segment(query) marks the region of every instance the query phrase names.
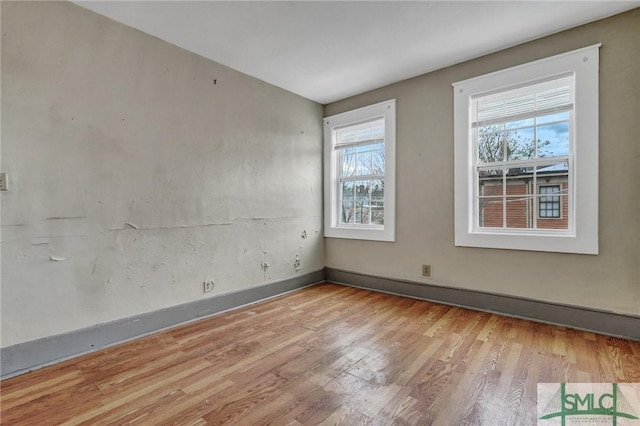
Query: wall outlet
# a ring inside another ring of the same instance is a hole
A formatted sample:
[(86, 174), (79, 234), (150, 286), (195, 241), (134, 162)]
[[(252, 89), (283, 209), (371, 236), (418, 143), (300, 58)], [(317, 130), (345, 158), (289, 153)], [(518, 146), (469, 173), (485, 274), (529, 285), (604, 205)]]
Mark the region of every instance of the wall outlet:
[(425, 277), (431, 277), (431, 265), (422, 265), (422, 275)]
[(215, 284), (213, 280), (208, 280), (210, 281), (204, 281), (203, 284), (204, 293), (208, 293), (213, 291)]

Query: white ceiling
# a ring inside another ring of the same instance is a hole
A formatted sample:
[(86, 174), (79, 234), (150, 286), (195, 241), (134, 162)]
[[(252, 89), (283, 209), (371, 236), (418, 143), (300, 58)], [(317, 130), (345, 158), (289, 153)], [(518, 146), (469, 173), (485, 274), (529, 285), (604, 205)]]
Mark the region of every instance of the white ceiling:
[(320, 103), (325, 104), (451, 65), (640, 6), (640, 1), (418, 1), (410, 2), (388, 1), (293, 1), (283, 2), (259, 1), (75, 1), (79, 5), (215, 61)]

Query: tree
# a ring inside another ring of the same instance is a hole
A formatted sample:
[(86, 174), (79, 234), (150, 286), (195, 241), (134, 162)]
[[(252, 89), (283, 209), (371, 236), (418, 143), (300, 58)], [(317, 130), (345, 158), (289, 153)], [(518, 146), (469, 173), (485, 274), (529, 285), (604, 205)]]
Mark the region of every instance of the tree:
[(342, 153), (340, 158), (342, 170), (342, 176), (348, 178), (342, 181), (342, 203), (341, 214), (343, 223), (384, 224), (384, 209), (383, 205), (384, 194), (385, 153), (383, 144), (373, 144), (357, 147), (347, 148)]
[(535, 143), (531, 140), (526, 139), (518, 134), (517, 130), (503, 130), (502, 125), (484, 126), (479, 130), (478, 153), (478, 157), (481, 163), (488, 163), (499, 162), (505, 160), (521, 160), (535, 158), (537, 145), (537, 157), (544, 157), (554, 154), (545, 148), (550, 144), (550, 141), (541, 141), (539, 138)]

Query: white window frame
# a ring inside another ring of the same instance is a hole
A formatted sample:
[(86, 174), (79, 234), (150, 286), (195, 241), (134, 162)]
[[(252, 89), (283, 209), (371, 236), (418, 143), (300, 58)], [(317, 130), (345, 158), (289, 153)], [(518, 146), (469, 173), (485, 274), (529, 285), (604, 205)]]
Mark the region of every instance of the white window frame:
[[(455, 242), (455, 246), (478, 247), (587, 254), (598, 254), (598, 97), (599, 51), (600, 44), (591, 46), (466, 80), (454, 83), (454, 156)], [(532, 230), (479, 228), (475, 226), (474, 191), (474, 172), (473, 165), (475, 152), (470, 125), (471, 99), (481, 95), (522, 86), (573, 72), (575, 79), (575, 98), (574, 102), (573, 137), (569, 154), (573, 163), (570, 173), (572, 207), (570, 213), (571, 230), (559, 232), (555, 230), (539, 229)]]
[[(324, 127), (324, 233), (325, 237), (383, 241), (395, 242), (395, 164), (396, 128), (396, 101), (394, 99), (328, 117), (323, 119)], [(339, 203), (340, 189), (338, 172), (339, 162), (339, 152), (335, 149), (336, 141), (336, 129), (384, 117), (385, 125), (384, 149), (385, 155), (384, 196), (384, 225), (352, 224), (340, 224), (340, 207)]]

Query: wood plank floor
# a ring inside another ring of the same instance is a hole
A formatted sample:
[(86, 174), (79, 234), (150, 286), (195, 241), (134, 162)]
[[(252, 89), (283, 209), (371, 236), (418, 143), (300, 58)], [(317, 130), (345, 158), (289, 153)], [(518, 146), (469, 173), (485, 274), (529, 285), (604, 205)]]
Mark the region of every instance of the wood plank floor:
[(270, 424), (281, 425), (320, 424), (372, 425), (404, 424), (441, 425), (536, 425), (536, 395), (538, 382), (640, 382), (640, 343), (584, 332), (332, 284), (324, 284), (94, 353), (1, 382), (1, 422), (7, 425), (101, 425), (105, 424), (148, 425)]

